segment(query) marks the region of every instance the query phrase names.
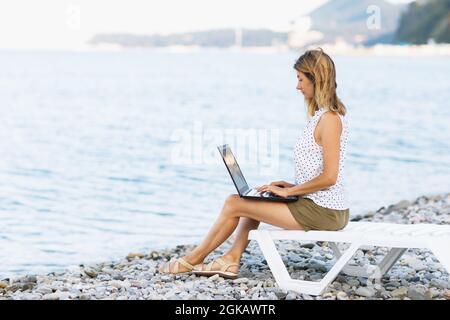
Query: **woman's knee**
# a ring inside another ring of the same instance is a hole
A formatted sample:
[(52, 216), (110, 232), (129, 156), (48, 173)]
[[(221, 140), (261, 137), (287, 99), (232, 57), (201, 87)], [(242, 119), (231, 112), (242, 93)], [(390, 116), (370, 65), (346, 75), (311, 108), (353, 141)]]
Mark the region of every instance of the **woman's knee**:
[(223, 207), (222, 213), (228, 215), (233, 215), (238, 209), (240, 199), (239, 195), (235, 194), (230, 194), (226, 199), (224, 205), (224, 209)]

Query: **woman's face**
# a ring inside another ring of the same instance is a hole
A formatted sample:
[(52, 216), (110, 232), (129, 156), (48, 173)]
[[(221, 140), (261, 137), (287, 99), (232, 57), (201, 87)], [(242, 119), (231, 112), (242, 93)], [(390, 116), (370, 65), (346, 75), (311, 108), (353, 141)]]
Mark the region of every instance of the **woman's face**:
[(306, 99), (312, 99), (314, 96), (314, 85), (312, 81), (307, 78), (303, 72), (297, 71), (296, 70), (297, 74), (298, 83), (296, 89), (302, 92), (302, 93)]

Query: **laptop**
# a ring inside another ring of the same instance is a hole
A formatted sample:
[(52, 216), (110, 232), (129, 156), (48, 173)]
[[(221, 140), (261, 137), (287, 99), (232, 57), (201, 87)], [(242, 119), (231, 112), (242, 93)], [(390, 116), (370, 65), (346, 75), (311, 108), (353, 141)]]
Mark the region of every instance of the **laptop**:
[(298, 200), (298, 196), (290, 196), (286, 198), (279, 196), (269, 192), (264, 192), (262, 193), (257, 191), (256, 188), (249, 188), (249, 187), (231, 150), (228, 144), (217, 147), (227, 168), (233, 182), (237, 190), (240, 197), (243, 198), (255, 200), (260, 200), (280, 202), (294, 202)]

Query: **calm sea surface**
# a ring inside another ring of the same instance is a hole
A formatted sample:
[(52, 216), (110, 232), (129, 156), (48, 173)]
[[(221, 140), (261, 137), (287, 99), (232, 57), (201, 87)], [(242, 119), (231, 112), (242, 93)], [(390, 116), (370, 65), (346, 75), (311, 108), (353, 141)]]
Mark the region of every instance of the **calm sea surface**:
[[(231, 143), (249, 184), (256, 185), (280, 179), (292, 181), (294, 173), (292, 155), (293, 146), (306, 121), (303, 97), (295, 90), (296, 78), (292, 66), (297, 56), (295, 52), (271, 54), (212, 52), (173, 54), (143, 51), (117, 53), (0, 52), (0, 279), (14, 275), (56, 271), (81, 263), (90, 263), (119, 258), (132, 251), (144, 251), (200, 241), (217, 216), (227, 195), (236, 192), (215, 147), (219, 143)], [(360, 57), (336, 57), (339, 95), (347, 106), (351, 133), (345, 170), (352, 215), (361, 214), (402, 200), (449, 191), (450, 171), (450, 58)]]

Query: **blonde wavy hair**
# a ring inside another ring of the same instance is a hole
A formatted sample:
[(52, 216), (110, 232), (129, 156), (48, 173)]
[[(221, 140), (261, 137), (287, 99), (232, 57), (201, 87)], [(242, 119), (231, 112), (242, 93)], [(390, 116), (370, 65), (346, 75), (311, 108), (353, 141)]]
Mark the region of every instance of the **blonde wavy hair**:
[(336, 91), (337, 86), (336, 79), (336, 72), (335, 65), (331, 58), (320, 48), (312, 50), (309, 50), (299, 57), (294, 65), (294, 69), (305, 74), (308, 79), (314, 83), (314, 97), (311, 99), (305, 99), (307, 107), (307, 116), (312, 117), (317, 109), (322, 106), (325, 110), (334, 111), (344, 116), (347, 112), (345, 106), (337, 96)]

